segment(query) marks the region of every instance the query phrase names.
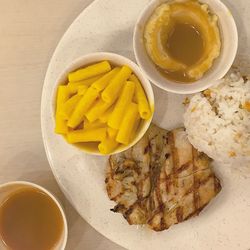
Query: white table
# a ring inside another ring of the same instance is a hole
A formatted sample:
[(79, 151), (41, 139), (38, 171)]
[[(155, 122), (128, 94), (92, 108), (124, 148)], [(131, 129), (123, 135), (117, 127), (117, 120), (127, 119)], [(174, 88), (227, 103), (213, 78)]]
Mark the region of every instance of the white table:
[(41, 136), (40, 121), (40, 102), (43, 83), (44, 78), (49, 61), (56, 46), (59, 40), (67, 28), (75, 18), (93, 0), (44, 0), (40, 1), (28, 0), (0, 0), (1, 11), (0, 20), (0, 139), (0, 184), (12, 180), (23, 180), (32, 181), (47, 188), (58, 196), (65, 208), (69, 226), (68, 250), (121, 250), (124, 248), (119, 247), (102, 236), (83, 220), (66, 200), (60, 191), (56, 182), (51, 172), (44, 150)]

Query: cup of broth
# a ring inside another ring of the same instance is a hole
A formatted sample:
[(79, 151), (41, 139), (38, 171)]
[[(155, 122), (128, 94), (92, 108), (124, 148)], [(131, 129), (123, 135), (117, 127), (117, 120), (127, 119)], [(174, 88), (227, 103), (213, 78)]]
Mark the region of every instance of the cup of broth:
[(55, 197), (55, 196), (41, 186), (28, 182), (16, 181), (18, 182), (11, 182), (1, 185), (0, 186), (0, 249), (27, 250), (61, 250), (65, 249), (68, 232), (66, 218), (63, 210), (60, 204)]

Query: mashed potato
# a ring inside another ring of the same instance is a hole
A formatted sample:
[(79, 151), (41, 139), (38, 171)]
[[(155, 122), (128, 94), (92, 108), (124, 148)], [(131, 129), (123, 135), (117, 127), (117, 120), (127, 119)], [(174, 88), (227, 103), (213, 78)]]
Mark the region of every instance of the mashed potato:
[[(148, 54), (152, 61), (162, 70), (170, 72), (180, 72), (194, 81), (199, 79), (211, 68), (214, 61), (220, 54), (221, 46), (221, 42), (220, 33), (218, 25), (218, 17), (210, 12), (208, 5), (199, 3), (198, 1), (187, 0), (185, 1), (171, 1), (168, 3), (164, 3), (157, 7), (145, 26), (144, 33), (145, 46)], [(170, 54), (170, 50), (171, 46), (167, 43), (172, 39), (169, 39), (175, 28), (181, 24), (188, 24), (190, 27), (195, 28), (196, 32), (201, 37), (201, 41), (190, 32), (183, 32), (179, 34), (174, 42), (177, 51), (182, 51), (182, 60)], [(183, 57), (187, 53), (183, 53), (186, 49), (189, 53), (185, 57), (192, 57), (199, 49), (197, 45), (201, 43), (202, 47), (198, 59), (191, 63), (187, 63), (188, 59)]]

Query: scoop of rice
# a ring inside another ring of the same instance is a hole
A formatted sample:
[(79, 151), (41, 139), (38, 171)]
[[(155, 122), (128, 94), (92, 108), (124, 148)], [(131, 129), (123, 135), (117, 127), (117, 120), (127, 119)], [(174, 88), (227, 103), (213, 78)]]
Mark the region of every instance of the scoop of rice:
[(184, 122), (190, 142), (200, 151), (205, 153), (213, 159), (222, 162), (230, 162), (233, 160), (246, 161), (250, 161), (250, 80), (240, 75), (240, 73), (231, 73), (218, 85), (201, 93), (197, 94), (192, 98), (184, 116)]

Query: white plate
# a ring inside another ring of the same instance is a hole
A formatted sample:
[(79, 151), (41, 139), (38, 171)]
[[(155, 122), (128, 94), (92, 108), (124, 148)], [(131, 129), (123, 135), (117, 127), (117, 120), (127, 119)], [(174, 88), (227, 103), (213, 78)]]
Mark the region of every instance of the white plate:
[[(91, 52), (102, 51), (115, 52), (133, 59), (132, 42), (133, 27), (140, 12), (150, 0), (96, 0), (75, 20), (61, 40), (51, 60), (47, 73), (44, 85), (41, 110), (41, 120), (44, 144), (52, 170), (60, 186), (67, 197), (83, 218), (97, 230), (111, 240), (129, 249), (143, 250), (152, 249), (250, 249), (249, 227), (250, 217), (250, 196), (249, 179), (241, 177), (237, 172), (232, 172), (221, 166), (217, 167), (223, 186), (223, 190), (215, 200), (202, 212), (200, 216), (178, 225), (174, 226), (169, 230), (160, 233), (156, 233), (136, 226), (129, 226), (120, 214), (115, 214), (109, 211), (115, 205), (107, 198), (104, 182), (104, 177), (106, 158), (89, 156), (67, 145), (63, 138), (54, 134), (54, 124), (52, 116), (52, 109), (53, 91), (58, 77), (64, 68), (77, 57)], [(169, 129), (181, 125), (183, 112), (182, 101), (184, 97), (179, 95), (167, 94), (161, 90), (154, 87), (156, 103), (156, 113), (154, 120), (157, 124)], [(240, 37), (240, 47), (237, 61), (248, 71), (250, 64), (247, 57), (250, 53), (250, 31), (249, 26), (250, 0), (226, 0), (225, 2), (232, 11), (238, 24)]]

